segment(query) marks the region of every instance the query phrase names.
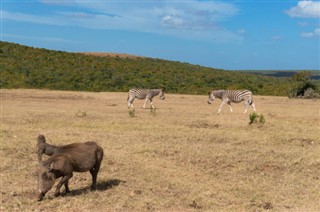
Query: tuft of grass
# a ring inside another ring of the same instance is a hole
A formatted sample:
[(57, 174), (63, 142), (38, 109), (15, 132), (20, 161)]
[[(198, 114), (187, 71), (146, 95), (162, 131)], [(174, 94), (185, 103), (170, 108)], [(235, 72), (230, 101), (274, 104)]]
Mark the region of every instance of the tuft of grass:
[(150, 113), (152, 116), (156, 116), (156, 112), (157, 108), (156, 107), (154, 108), (150, 107)]
[(76, 114), (76, 117), (86, 117), (87, 114), (86, 111), (84, 111), (78, 110), (80, 111), (76, 112), (75, 116)]
[(133, 109), (128, 111), (128, 113), (131, 118), (135, 117), (135, 110), (133, 107)]
[(265, 124), (265, 122), (266, 122), (264, 117), (263, 114), (259, 114), (255, 112), (251, 113), (249, 115), (249, 125), (256, 124)]

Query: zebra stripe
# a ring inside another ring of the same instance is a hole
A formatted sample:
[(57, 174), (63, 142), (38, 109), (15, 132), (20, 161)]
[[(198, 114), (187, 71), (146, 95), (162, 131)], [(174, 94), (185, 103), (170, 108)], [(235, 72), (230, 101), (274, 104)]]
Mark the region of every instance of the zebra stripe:
[(222, 107), (226, 102), (228, 105), (231, 113), (232, 112), (233, 112), (231, 105), (231, 102), (235, 103), (239, 103), (243, 101), (244, 101), (245, 106), (245, 110), (244, 113), (247, 113), (247, 109), (250, 104), (252, 106), (254, 111), (256, 111), (255, 105), (253, 102), (253, 96), (251, 91), (247, 90), (213, 90), (209, 92), (208, 104), (210, 104), (215, 100), (213, 99), (218, 98), (222, 100), (222, 102), (217, 113), (220, 113)]
[(135, 98), (140, 99), (140, 100), (145, 99), (145, 101), (143, 107), (144, 109), (145, 107), (147, 102), (150, 101), (150, 103), (153, 109), (154, 109), (153, 101), (153, 97), (159, 95), (160, 99), (163, 100), (165, 99), (164, 92), (164, 90), (162, 89), (141, 89), (133, 88), (129, 90), (128, 95), (127, 102), (128, 100), (128, 108), (131, 107), (133, 107), (134, 109), (133, 102)]

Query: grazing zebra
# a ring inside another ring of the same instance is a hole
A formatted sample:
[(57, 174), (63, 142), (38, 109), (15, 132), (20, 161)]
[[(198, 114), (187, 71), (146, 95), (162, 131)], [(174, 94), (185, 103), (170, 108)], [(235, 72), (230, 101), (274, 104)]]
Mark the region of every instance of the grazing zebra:
[(150, 101), (150, 103), (153, 109), (154, 109), (153, 101), (152, 101), (155, 96), (159, 95), (160, 99), (163, 100), (165, 99), (164, 92), (164, 90), (162, 89), (138, 89), (134, 88), (129, 90), (128, 95), (127, 102), (128, 100), (128, 109), (130, 106), (134, 108), (133, 103), (133, 102), (135, 98), (140, 99), (145, 99), (145, 104), (144, 102), (143, 108), (145, 108), (147, 102)]
[(226, 103), (227, 103), (230, 109), (230, 112), (233, 112), (231, 105), (231, 102), (238, 103), (244, 101), (245, 105), (245, 108), (244, 115), (245, 113), (246, 115), (248, 106), (250, 105), (252, 106), (254, 111), (256, 111), (255, 104), (254, 106), (252, 92), (248, 90), (213, 90), (209, 92), (208, 104), (210, 104), (215, 100), (213, 99), (218, 98), (222, 100), (222, 102), (217, 113), (220, 113), (222, 106)]

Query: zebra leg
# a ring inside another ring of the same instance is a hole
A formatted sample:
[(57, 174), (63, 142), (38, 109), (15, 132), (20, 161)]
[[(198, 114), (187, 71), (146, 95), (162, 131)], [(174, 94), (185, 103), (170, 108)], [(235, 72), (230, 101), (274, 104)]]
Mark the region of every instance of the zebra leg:
[(253, 102), (251, 105), (253, 108), (254, 112), (256, 112), (255, 104)]
[(154, 110), (154, 107), (152, 99), (151, 101), (150, 99), (150, 103), (153, 110)]
[(147, 98), (146, 97), (145, 102), (143, 106), (143, 108), (144, 110), (149, 99)]
[(248, 113), (247, 112), (247, 110), (249, 103), (248, 101), (245, 101), (245, 109), (244, 114)]
[(128, 110), (130, 107), (134, 108), (133, 104), (133, 100), (135, 99), (130, 99), (132, 98), (128, 99)]
[(231, 103), (229, 101), (228, 104), (231, 114), (233, 111), (231, 105)]
[(225, 103), (223, 100), (219, 108), (217, 113), (219, 114), (221, 110), (222, 107)]

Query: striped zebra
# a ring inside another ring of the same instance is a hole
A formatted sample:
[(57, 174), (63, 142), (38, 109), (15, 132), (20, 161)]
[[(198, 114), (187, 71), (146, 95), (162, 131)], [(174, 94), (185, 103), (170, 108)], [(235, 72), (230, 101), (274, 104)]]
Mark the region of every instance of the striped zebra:
[(134, 88), (129, 90), (128, 95), (127, 102), (128, 100), (128, 108), (131, 107), (133, 107), (134, 109), (133, 102), (135, 98), (140, 99), (140, 100), (145, 99), (145, 101), (143, 107), (145, 109), (146, 104), (149, 100), (153, 110), (154, 108), (153, 101), (153, 97), (159, 95), (160, 99), (163, 100), (165, 99), (164, 92), (164, 90), (162, 89), (138, 89)]
[(250, 105), (252, 106), (254, 111), (256, 111), (255, 104), (253, 103), (253, 99), (252, 92), (248, 90), (213, 90), (209, 92), (208, 104), (210, 104), (215, 100), (213, 99), (218, 98), (222, 100), (222, 102), (217, 113), (220, 113), (222, 106), (226, 103), (227, 103), (230, 109), (230, 112), (233, 112), (231, 105), (231, 102), (238, 103), (244, 101), (245, 107), (244, 115), (245, 113), (246, 115), (248, 106)]

